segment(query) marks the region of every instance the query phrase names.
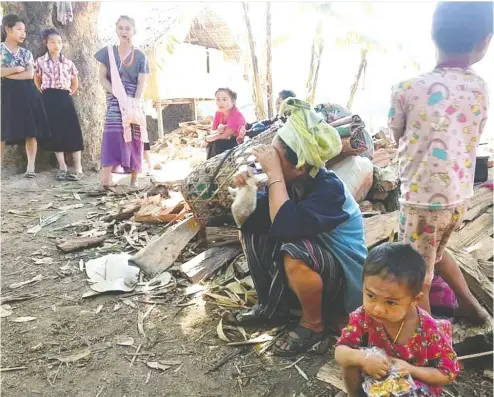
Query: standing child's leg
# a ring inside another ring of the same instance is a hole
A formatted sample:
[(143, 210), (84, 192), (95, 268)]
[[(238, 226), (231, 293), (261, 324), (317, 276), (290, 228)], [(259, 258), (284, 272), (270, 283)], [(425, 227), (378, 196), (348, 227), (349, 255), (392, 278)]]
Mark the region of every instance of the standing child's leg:
[(144, 150), (144, 158), (147, 164), (149, 174), (150, 173), (151, 173), (153, 169), (153, 166), (150, 151), (148, 150)]
[(420, 307), (430, 313), (431, 311), (429, 295), (434, 274), (434, 265), (436, 261), (436, 257), (437, 247), (439, 242), (437, 236), (439, 231), (438, 216), (442, 211), (434, 211), (407, 205), (403, 205), (400, 210), (399, 221), (399, 229), (398, 236), (400, 241), (411, 244), (424, 258), (427, 267), (422, 291), (423, 295), (419, 303)]
[(81, 151), (76, 151), (78, 152), (73, 152), (73, 160), (74, 164), (75, 172), (79, 174), (82, 174), (83, 170), (82, 169), (81, 155)]
[(348, 397), (359, 397), (362, 393), (362, 379), (361, 372), (360, 368), (356, 367), (341, 367), (341, 373), (347, 392)]
[(1, 141), (0, 152), (0, 162), (1, 162), (3, 158), (3, 154), (5, 149), (5, 141)]
[(55, 155), (57, 159), (59, 167), (56, 177), (57, 180), (62, 181), (66, 179), (67, 173), (67, 166), (65, 160), (65, 154), (62, 152), (55, 152)]
[(111, 186), (112, 182), (112, 172), (113, 166), (103, 166), (101, 169), (101, 183), (104, 188), (109, 187)]
[(26, 174), (34, 174), (35, 168), (35, 163), (37, 151), (37, 142), (36, 138), (31, 137), (27, 137), (25, 141), (25, 147), (27, 158), (27, 167)]
[(137, 188), (138, 186), (138, 172), (132, 172), (131, 174), (131, 178), (130, 185), (132, 188)]

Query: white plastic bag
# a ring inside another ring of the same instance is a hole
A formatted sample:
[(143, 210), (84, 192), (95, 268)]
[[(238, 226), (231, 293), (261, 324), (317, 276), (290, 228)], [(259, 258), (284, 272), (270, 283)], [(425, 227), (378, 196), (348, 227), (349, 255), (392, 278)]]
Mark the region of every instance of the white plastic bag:
[(370, 159), (359, 156), (351, 156), (345, 158), (332, 166), (331, 170), (335, 172), (340, 179), (344, 182), (357, 202), (360, 202), (364, 200), (372, 186), (373, 180), (373, 165)]

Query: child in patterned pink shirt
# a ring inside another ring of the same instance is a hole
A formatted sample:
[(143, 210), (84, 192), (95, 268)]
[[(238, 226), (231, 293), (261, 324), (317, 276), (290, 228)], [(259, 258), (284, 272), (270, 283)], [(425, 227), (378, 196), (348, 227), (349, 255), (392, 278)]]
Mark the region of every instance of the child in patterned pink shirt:
[(419, 305), (430, 313), (429, 293), (435, 269), (451, 287), (457, 296), (460, 307), (458, 313), (464, 312), (472, 322), (484, 322), (488, 315), (471, 293), (455, 261), (445, 250), (449, 237), (461, 225), (467, 201), (473, 194), (473, 187), (477, 145), (487, 119), (488, 95), (485, 81), (469, 67), (482, 59), (486, 52), (493, 32), (493, 2), (446, 2), (438, 5), (434, 14), (432, 36), (437, 48), (438, 61), (435, 69), (399, 84), (393, 88), (389, 118), (389, 126), (399, 147), (399, 167), (402, 197), (399, 224), (399, 240), (412, 244), (425, 258), (427, 267), (422, 299)]
[[(364, 396), (362, 388), (363, 375), (376, 379), (385, 379), (391, 370), (410, 374), (417, 388), (406, 396), (441, 396), (442, 387), (452, 382), (459, 373), (458, 361), (452, 346), (452, 326), (448, 320), (437, 320), (417, 306), (422, 294), (422, 288), (426, 272), (426, 265), (422, 256), (411, 245), (402, 243), (387, 243), (377, 247), (370, 251), (363, 268), (363, 306), (351, 313), (348, 325), (343, 330), (335, 351), (335, 358), (342, 368), (342, 374), (349, 397)], [(386, 357), (377, 356), (369, 352), (368, 348), (378, 348), (386, 353)]]

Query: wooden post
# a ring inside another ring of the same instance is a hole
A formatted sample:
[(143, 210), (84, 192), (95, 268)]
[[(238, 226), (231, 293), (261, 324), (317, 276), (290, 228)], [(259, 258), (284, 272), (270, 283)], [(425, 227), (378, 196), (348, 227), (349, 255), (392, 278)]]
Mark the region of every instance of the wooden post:
[(195, 97), (194, 99), (193, 97), (191, 101), (192, 115), (192, 121), (196, 121), (197, 117), (197, 112), (196, 105), (197, 105)]
[(156, 101), (155, 104), (156, 109), (157, 113), (158, 127), (158, 135), (159, 139), (163, 138), (164, 136), (164, 130), (163, 117), (162, 110), (161, 101)]
[(267, 97), (268, 118), (273, 118), (273, 93), (272, 80), (271, 65), (272, 59), (271, 44), (271, 3), (267, 1), (266, 6), (266, 58), (267, 62), (266, 75)]

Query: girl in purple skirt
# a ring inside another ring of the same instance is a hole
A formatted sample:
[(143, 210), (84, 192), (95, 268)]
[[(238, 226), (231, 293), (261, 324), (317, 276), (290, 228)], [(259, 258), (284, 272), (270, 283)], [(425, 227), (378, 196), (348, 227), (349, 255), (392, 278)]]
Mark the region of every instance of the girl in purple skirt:
[[(95, 58), (100, 62), (99, 77), (100, 82), (107, 93), (107, 110), (101, 151), (102, 178), (101, 182), (104, 189), (112, 185), (112, 168), (121, 166), (125, 172), (131, 174), (131, 187), (138, 187), (138, 175), (141, 170), (143, 153), (143, 142), (140, 127), (132, 124), (132, 142), (124, 142), (122, 118), (118, 101), (112, 93), (110, 66), (108, 47), (104, 47), (95, 54)], [(128, 95), (137, 98), (143, 98), (146, 81), (149, 70), (148, 60), (144, 53), (135, 48), (132, 43), (135, 32), (135, 23), (133, 19), (127, 16), (122, 16), (117, 20), (116, 31), (119, 41), (119, 45), (113, 47), (114, 55), (123, 85)]]

